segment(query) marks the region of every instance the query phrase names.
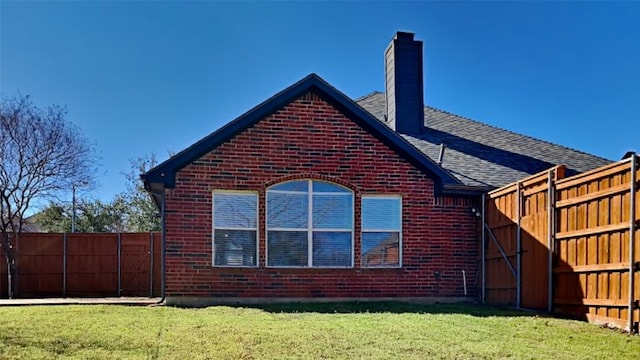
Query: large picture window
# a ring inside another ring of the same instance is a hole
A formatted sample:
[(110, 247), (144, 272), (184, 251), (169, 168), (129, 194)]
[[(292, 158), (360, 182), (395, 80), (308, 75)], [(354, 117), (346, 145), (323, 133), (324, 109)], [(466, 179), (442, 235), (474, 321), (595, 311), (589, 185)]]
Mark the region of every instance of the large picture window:
[(361, 267), (401, 267), (401, 249), (402, 199), (398, 196), (362, 196), (362, 224)]
[(257, 219), (258, 197), (256, 192), (241, 192), (213, 191), (213, 266), (242, 266), (246, 267), (257, 266)]
[(353, 267), (353, 192), (346, 188), (332, 183), (313, 180), (298, 180), (278, 184), (268, 189), (266, 195), (267, 259), (267, 266), (276, 267)]

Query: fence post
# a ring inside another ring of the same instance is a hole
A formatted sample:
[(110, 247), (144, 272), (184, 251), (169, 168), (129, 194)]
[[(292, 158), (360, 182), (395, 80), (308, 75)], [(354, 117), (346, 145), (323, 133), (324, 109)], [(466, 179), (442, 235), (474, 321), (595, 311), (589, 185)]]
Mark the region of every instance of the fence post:
[(18, 264), (19, 262), (20, 252), (19, 243), (20, 239), (19, 237), (15, 239), (15, 255), (13, 260), (15, 265), (14, 276), (11, 276), (11, 269), (9, 264), (7, 264), (7, 270), (9, 277), (10, 275), (10, 280), (8, 284), (10, 288), (8, 292), (9, 292), (9, 298), (14, 298), (18, 297), (19, 291), (19, 268)]
[(634, 262), (635, 244), (635, 218), (636, 176), (636, 164), (637, 156), (634, 152), (631, 157), (630, 165), (631, 173), (630, 180), (631, 178), (630, 193), (630, 223), (629, 232), (630, 230), (629, 239), (629, 286), (628, 325), (628, 331), (632, 334), (634, 331), (634, 321), (635, 303), (634, 290), (635, 286), (634, 281), (635, 276), (634, 275), (635, 266)]
[(121, 233), (118, 233), (117, 236), (117, 277), (118, 275), (117, 284), (117, 297), (121, 296)]
[(66, 275), (67, 267), (67, 232), (63, 233), (63, 266), (62, 270), (63, 274), (63, 285), (62, 283), (63, 288), (62, 291), (63, 297), (66, 297), (67, 273)]
[(486, 258), (486, 248), (485, 250), (486, 245), (485, 224), (486, 219), (485, 216), (485, 195), (483, 192), (481, 201), (482, 201), (482, 213), (481, 236), (481, 269), (482, 275), (481, 301), (483, 304), (486, 303)]
[(548, 174), (548, 191), (547, 196), (548, 216), (547, 220), (548, 224), (547, 228), (548, 232), (548, 286), (548, 297), (547, 310), (550, 314), (553, 309), (553, 259), (555, 251), (555, 242), (554, 240), (555, 234), (555, 178), (556, 174), (555, 169), (551, 169)]
[(149, 297), (153, 297), (153, 290), (154, 270), (154, 233), (150, 231), (150, 248), (149, 252), (150, 256), (150, 280), (149, 278), (150, 284), (150, 292)]
[[(522, 279), (521, 275), (522, 265), (522, 250), (521, 233), (522, 201), (521, 182), (518, 180), (517, 185), (516, 196), (516, 215), (517, 219), (516, 248), (516, 308), (521, 308), (521, 283)], [(509, 261), (508, 259), (505, 260)]]

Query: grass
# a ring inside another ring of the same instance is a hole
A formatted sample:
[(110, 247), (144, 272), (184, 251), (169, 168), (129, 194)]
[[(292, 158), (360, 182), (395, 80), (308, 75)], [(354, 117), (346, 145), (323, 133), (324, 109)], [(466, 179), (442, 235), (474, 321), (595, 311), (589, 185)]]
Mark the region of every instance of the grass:
[(184, 309), (168, 307), (131, 307), (110, 305), (0, 307), (0, 359), (426, 359), (492, 359), (501, 358), (524, 359), (613, 359), (636, 358), (640, 352), (640, 338), (578, 321), (541, 317), (526, 313), (460, 305), (417, 305), (387, 302), (361, 304), (294, 304), (272, 305), (252, 308), (214, 307), (199, 309)]

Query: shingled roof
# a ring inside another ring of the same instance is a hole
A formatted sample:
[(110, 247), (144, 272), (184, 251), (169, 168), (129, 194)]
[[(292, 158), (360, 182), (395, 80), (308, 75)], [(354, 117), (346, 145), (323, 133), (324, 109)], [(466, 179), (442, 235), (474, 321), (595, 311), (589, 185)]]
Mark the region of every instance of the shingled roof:
[[(567, 165), (567, 176), (586, 171), (611, 163), (609, 160), (548, 142), (495, 127), (430, 107), (425, 107), (424, 114), (426, 131), (419, 135), (400, 135), (432, 160), (437, 162), (440, 150), (440, 145), (444, 143), (446, 148), (441, 166), (465, 185), (487, 187), (499, 187), (518, 180), (556, 165)], [(385, 94), (378, 92), (374, 92), (355, 100), (356, 102), (380, 121), (384, 123), (385, 109)]]

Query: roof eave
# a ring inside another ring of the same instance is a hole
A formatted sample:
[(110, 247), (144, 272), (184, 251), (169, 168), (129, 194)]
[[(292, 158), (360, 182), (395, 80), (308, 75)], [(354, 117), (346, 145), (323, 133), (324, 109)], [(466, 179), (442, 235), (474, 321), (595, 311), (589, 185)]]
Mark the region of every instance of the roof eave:
[(463, 196), (480, 196), (489, 192), (497, 188), (493, 186), (482, 186), (460, 185), (450, 185), (444, 185), (442, 188), (441, 194), (450, 196), (454, 195)]
[(163, 182), (151, 181), (146, 177), (146, 173), (139, 176), (143, 181), (144, 187), (151, 197), (154, 203), (158, 209), (161, 209), (162, 199), (164, 195), (167, 188)]

